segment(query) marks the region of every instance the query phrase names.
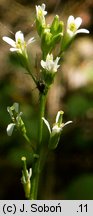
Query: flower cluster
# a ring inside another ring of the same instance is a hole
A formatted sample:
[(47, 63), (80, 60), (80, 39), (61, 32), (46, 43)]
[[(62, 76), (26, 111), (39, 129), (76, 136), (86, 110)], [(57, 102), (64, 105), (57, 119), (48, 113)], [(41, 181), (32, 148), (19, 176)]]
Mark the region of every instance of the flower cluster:
[[(47, 11), (45, 10), (46, 6), (44, 3), (40, 6), (41, 5), (36, 6), (36, 23), (37, 31), (40, 37), (41, 41), (41, 46), (43, 59), (41, 61), (42, 72), (42, 76), (47, 87), (53, 82), (55, 74), (60, 66), (59, 63), (60, 58), (64, 50), (68, 47), (74, 36), (78, 34), (79, 33), (88, 33), (90, 32), (86, 29), (79, 29), (80, 26), (82, 22), (82, 20), (80, 17), (74, 18), (74, 16), (69, 16), (67, 21), (66, 28), (64, 28), (64, 24), (63, 22), (59, 20), (59, 16), (57, 14), (54, 18), (51, 24), (46, 24), (46, 21), (45, 16), (47, 15)], [(30, 74), (38, 87), (37, 82), (34, 76), (30, 71), (28, 68), (27, 61), (24, 60), (28, 58), (27, 51), (27, 46), (35, 41), (34, 37), (30, 38), (27, 42), (25, 41), (23, 33), (21, 31), (17, 31), (15, 35), (15, 41), (8, 37), (4, 36), (3, 40), (13, 47), (9, 48), (11, 52), (16, 52), (20, 54), (22, 54), (20, 55), (26, 58), (24, 59), (20, 59), (20, 64), (26, 68)], [(60, 49), (58, 55), (55, 56), (55, 60), (53, 60), (53, 56), (52, 51), (55, 47), (57, 43), (60, 43)], [(15, 125), (12, 125), (12, 129), (13, 127)]]
[[(46, 14), (47, 16), (47, 12), (45, 9), (46, 5), (44, 3), (40, 6), (41, 5), (36, 6), (36, 18), (37, 30), (41, 38), (41, 45), (42, 51), (44, 51), (44, 53), (46, 49), (46, 55), (54, 48), (55, 44), (59, 42), (61, 40), (64, 47), (64, 42), (66, 38), (67, 40), (67, 35), (71, 38), (73, 38), (76, 34), (81, 33), (88, 33), (90, 32), (86, 29), (79, 29), (80, 26), (82, 22), (82, 20), (80, 17), (74, 18), (75, 17), (71, 15), (69, 16), (67, 21), (66, 32), (64, 30), (64, 24), (63, 22), (59, 20), (59, 16), (57, 15), (55, 16), (51, 25), (49, 23), (47, 26), (45, 18)], [(26, 44), (26, 41), (24, 40), (24, 36), (22, 32), (21, 31), (17, 31), (15, 35), (15, 41), (8, 37), (4, 36), (3, 39), (6, 42), (13, 47), (9, 50), (13, 52), (15, 51), (18, 52), (22, 54), (26, 53), (26, 47), (31, 43), (35, 41), (34, 37), (30, 38)], [(62, 36), (64, 38), (63, 41), (62, 40)], [(62, 44), (61, 47), (62, 49)]]
[(46, 59), (47, 54), (51, 52), (56, 44), (60, 41), (63, 35), (63, 22), (59, 20), (59, 16), (57, 15), (55, 16), (51, 25), (46, 23), (45, 16), (47, 13), (47, 11), (45, 11), (45, 4), (40, 5), (42, 6), (36, 6), (36, 21), (37, 31), (41, 39), (41, 47), (43, 54), (43, 55)]
[[(63, 22), (59, 20), (59, 16), (57, 14), (54, 18), (51, 24), (46, 24), (45, 15), (46, 17), (47, 11), (45, 11), (45, 4), (40, 5), (42, 6), (36, 6), (36, 24), (38, 33), (41, 39), (41, 47), (43, 55), (43, 59), (41, 61), (41, 65), (43, 69), (42, 71), (44, 82), (49, 86), (52, 82), (53, 84), (54, 77), (54, 73), (57, 72), (57, 71), (59, 67), (59, 60), (61, 55), (71, 42), (74, 36), (78, 34), (79, 33), (88, 33), (90, 32), (86, 29), (79, 29), (80, 26), (82, 22), (82, 20), (79, 16), (75, 19), (72, 15), (68, 17), (66, 28), (64, 28), (64, 24)], [(55, 47), (57, 43), (60, 43), (60, 50), (58, 54), (55, 59), (54, 61), (52, 51)]]

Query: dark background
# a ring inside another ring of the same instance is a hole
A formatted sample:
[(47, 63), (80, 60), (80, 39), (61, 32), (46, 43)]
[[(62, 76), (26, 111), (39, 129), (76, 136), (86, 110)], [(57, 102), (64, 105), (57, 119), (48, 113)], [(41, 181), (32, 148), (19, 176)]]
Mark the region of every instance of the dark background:
[[(29, 46), (29, 50), (31, 61), (34, 64), (36, 54), (40, 60), (40, 47), (39, 38), (36, 32), (34, 21), (35, 19), (35, 6), (44, 3), (47, 5), (46, 11), (48, 11), (47, 22), (51, 23), (55, 14), (59, 14), (60, 17), (65, 23), (69, 15), (81, 16), (83, 20), (82, 27), (86, 28), (90, 31), (89, 35), (84, 34), (78, 36), (65, 54), (61, 67), (57, 75), (53, 86), (52, 86), (47, 98), (46, 109), (46, 116), (52, 124), (55, 120), (55, 117), (58, 110), (64, 110), (64, 122), (72, 120), (73, 124), (67, 126), (62, 133), (58, 148), (49, 154), (43, 171), (39, 189), (39, 199), (93, 199), (93, 36), (93, 0), (82, 0), (78, 1), (72, 0), (65, 1), (59, 0), (44, 1), (18, 0), (0, 0), (0, 199), (9, 199), (13, 200), (25, 199), (23, 189), (21, 183), (21, 168), (22, 170), (21, 158), (24, 154), (27, 158), (28, 169), (31, 165), (31, 159), (30, 147), (22, 137), (16, 132), (14, 132), (12, 137), (8, 137), (6, 133), (6, 127), (11, 121), (8, 113), (7, 112), (7, 106), (11, 106), (14, 102), (18, 102), (23, 113), (23, 119), (26, 124), (28, 132), (33, 144), (36, 142), (37, 132), (37, 122), (39, 98), (38, 92), (31, 79), (22, 68), (14, 66), (9, 55), (9, 46), (1, 40), (4, 35), (14, 38), (15, 31), (21, 30), (25, 35), (26, 39), (35, 36), (36, 41), (33, 45)], [(45, 129), (44, 139), (46, 140), (47, 133)], [(37, 71), (35, 75), (39, 76)]]

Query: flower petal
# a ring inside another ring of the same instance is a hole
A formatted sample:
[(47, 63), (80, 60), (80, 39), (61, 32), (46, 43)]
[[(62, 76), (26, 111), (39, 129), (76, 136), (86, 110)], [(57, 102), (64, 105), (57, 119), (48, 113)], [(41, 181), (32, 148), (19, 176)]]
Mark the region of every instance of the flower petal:
[(41, 65), (45, 70), (46, 68), (46, 62), (42, 60), (41, 61)]
[(43, 3), (41, 7), (44, 12), (46, 5)]
[(11, 136), (15, 125), (14, 123), (10, 123), (7, 127), (7, 132), (8, 136)]
[(22, 32), (21, 31), (17, 31), (15, 35), (16, 43), (19, 39), (21, 42), (24, 42), (24, 36)]
[(2, 39), (6, 42), (13, 47), (16, 47), (16, 45), (15, 41), (8, 37), (4, 36)]
[(74, 18), (71, 14), (68, 18), (67, 22), (67, 26), (74, 22)]
[(54, 62), (54, 68), (56, 68), (56, 70), (61, 66), (59, 65), (58, 64), (60, 57), (57, 57)]
[(65, 113), (62, 111), (58, 111), (56, 118), (56, 124), (59, 123), (60, 117), (63, 117), (61, 116)]
[(82, 21), (81, 17), (77, 17), (74, 21), (77, 28), (77, 30), (80, 26), (82, 22)]
[(33, 37), (29, 39), (27, 43), (27, 45), (34, 42), (35, 40), (35, 38)]
[(71, 123), (72, 123), (72, 121), (68, 121), (65, 123), (64, 124), (62, 127), (62, 128), (67, 125)]
[(21, 50), (17, 48), (10, 48), (11, 53), (12, 52), (19, 51)]
[(75, 34), (75, 35), (79, 33), (85, 33), (89, 34), (89, 30), (85, 29), (80, 29), (76, 31)]
[(50, 135), (51, 133), (51, 129), (48, 121), (43, 117), (42, 118), (42, 119), (47, 127), (49, 131)]
[[(58, 64), (60, 57), (58, 57), (55, 59), (55, 63)], [(60, 66), (60, 65), (59, 64), (59, 66)]]

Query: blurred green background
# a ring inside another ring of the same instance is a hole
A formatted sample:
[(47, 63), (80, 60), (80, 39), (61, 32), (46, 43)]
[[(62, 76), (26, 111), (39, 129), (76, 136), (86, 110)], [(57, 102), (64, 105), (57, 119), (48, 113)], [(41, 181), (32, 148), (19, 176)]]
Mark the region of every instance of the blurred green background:
[[(54, 84), (51, 88), (47, 98), (46, 111), (46, 116), (52, 124), (55, 120), (55, 117), (58, 110), (64, 110), (64, 122), (72, 120), (73, 124), (69, 125), (64, 129), (57, 149), (49, 153), (42, 175), (40, 182), (39, 195), (39, 199), (93, 199), (93, 13), (93, 0), (78, 0), (80, 1), (70, 0), (67, 1), (63, 0), (40, 1), (22, 0), (0, 0), (0, 199), (14, 200), (25, 199), (23, 189), (21, 183), (21, 168), (22, 170), (21, 158), (24, 154), (27, 158), (28, 169), (31, 165), (32, 159), (30, 151), (30, 147), (18, 132), (14, 132), (12, 137), (8, 137), (6, 133), (6, 127), (11, 121), (8, 113), (7, 112), (7, 106), (11, 106), (14, 102), (18, 102), (20, 104), (20, 108), (23, 113), (23, 118), (27, 127), (28, 133), (34, 146), (37, 136), (37, 129), (38, 107), (39, 101), (38, 92), (31, 79), (22, 68), (16, 67), (12, 64), (12, 61), (9, 55), (9, 46), (2, 41), (2, 36), (8, 36), (13, 38), (16, 31), (21, 30), (25, 33), (26, 39), (35, 36), (36, 41), (29, 49), (31, 63), (34, 63), (36, 54), (40, 59), (40, 44), (39, 38), (36, 32), (34, 23), (35, 17), (35, 6), (44, 2), (47, 6), (48, 15), (47, 16), (47, 22), (51, 23), (55, 14), (59, 14), (60, 17), (65, 23), (69, 15), (80, 16), (83, 20), (82, 27), (90, 30), (90, 35), (78, 35), (74, 42), (70, 47), (68, 51), (64, 54), (64, 58), (62, 62), (62, 66), (57, 75)], [(45, 132), (44, 136), (44, 140), (46, 143), (47, 132), (44, 127)], [(37, 77), (39, 73), (35, 71)]]

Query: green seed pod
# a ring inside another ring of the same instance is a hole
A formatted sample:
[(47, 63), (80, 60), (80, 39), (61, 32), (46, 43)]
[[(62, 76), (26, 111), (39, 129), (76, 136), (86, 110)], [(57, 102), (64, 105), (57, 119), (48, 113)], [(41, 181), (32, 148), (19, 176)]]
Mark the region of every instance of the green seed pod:
[(26, 158), (24, 156), (21, 158), (23, 165), (22, 175), (21, 182), (22, 182), (25, 194), (25, 196), (28, 200), (30, 195), (31, 189), (31, 180), (32, 172), (32, 168), (29, 169), (29, 171), (27, 170), (26, 163)]
[(26, 183), (24, 183), (23, 187), (24, 185), (25, 196), (28, 200), (29, 199), (31, 188), (31, 183), (29, 179)]

